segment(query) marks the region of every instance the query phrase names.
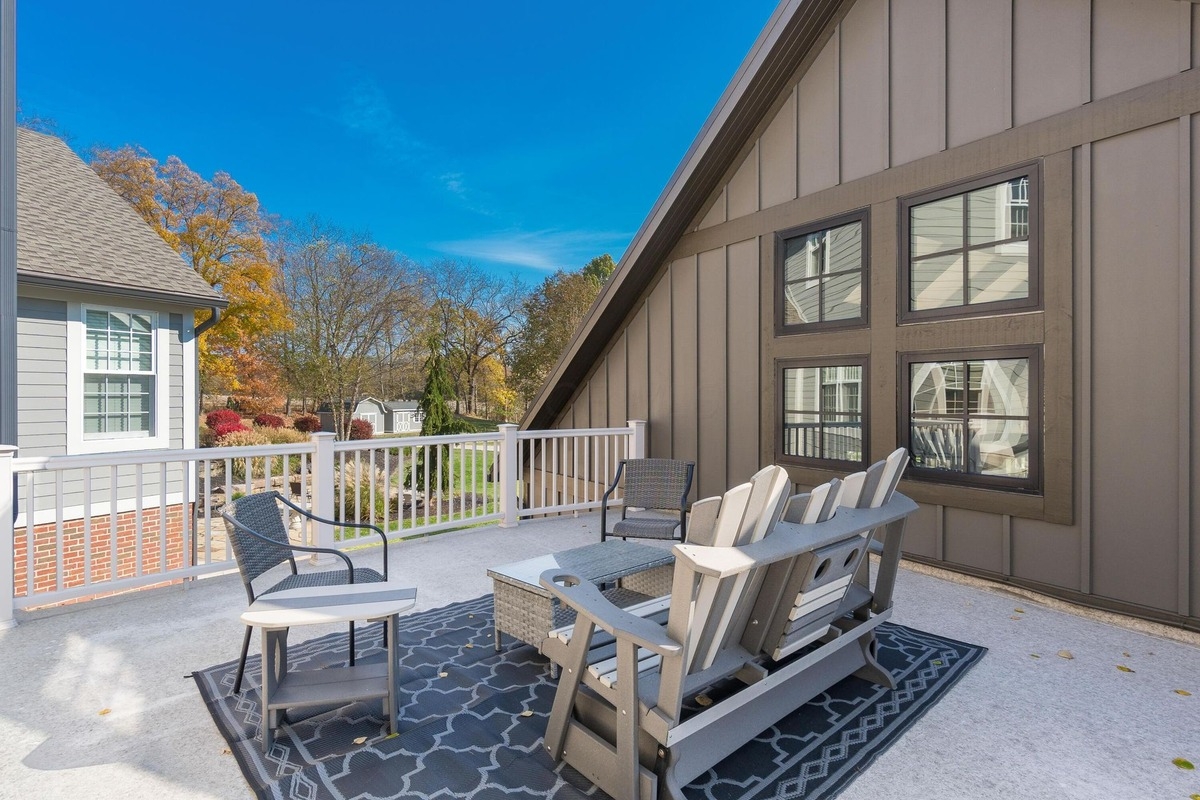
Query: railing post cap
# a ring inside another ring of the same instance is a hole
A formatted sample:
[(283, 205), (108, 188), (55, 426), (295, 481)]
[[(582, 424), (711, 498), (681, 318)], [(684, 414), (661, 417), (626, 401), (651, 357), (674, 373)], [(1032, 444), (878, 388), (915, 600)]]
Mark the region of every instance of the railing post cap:
[(333, 432), (321, 431), (312, 433), (310, 435), (314, 440), (321, 439), (336, 439), (336, 434)]
[(14, 445), (10, 445), (0, 444), (0, 457), (9, 456), (13, 456), (18, 451), (18, 447)]

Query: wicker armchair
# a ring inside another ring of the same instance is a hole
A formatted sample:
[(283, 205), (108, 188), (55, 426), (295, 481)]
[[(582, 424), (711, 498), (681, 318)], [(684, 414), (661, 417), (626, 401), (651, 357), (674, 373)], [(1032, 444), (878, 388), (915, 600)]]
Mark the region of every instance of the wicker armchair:
[[(601, 542), (610, 536), (623, 538), (649, 538), (686, 541), (687, 500), (693, 478), (695, 463), (666, 459), (628, 459), (619, 461), (614, 481), (603, 496), (601, 507)], [(623, 472), (625, 476), (621, 517), (609, 532), (607, 522), (607, 508), (609, 499), (621, 482)]]
[[(253, 603), (258, 596), (273, 592), (296, 588), (386, 581), (388, 573), (387, 539), (381, 529), (370, 524), (328, 520), (316, 516), (293, 503), (275, 490), (247, 495), (226, 504), (220, 512), (227, 523), (227, 529), (249, 602)], [(307, 519), (344, 527), (373, 529), (383, 541), (383, 572), (368, 568), (356, 568), (346, 554), (338, 550), (292, 544), (283, 521), (280, 503)], [(302, 573), (298, 571), (295, 556), (296, 552), (332, 555), (344, 562), (335, 569)], [(292, 573), (265, 590), (256, 592), (253, 582), (265, 573), (287, 561)], [(234, 695), (240, 692), (251, 635), (251, 626), (246, 626), (234, 688)], [(352, 666), (355, 657), (354, 626), (351, 622), (349, 629), (349, 659)]]

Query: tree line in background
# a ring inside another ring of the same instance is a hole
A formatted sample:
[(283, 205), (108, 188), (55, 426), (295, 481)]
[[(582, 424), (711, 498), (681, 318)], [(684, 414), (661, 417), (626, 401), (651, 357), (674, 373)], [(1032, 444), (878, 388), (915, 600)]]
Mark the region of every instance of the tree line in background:
[[(346, 230), (315, 217), (298, 223), (268, 215), (254, 196), (223, 171), (206, 180), (173, 155), (161, 163), (137, 146), (93, 149), (90, 165), (193, 268), (230, 302), (217, 323), (198, 342), (202, 402), (228, 396), (245, 415), (307, 412), (326, 405), (332, 412), (340, 439), (350, 436), (352, 408), (365, 396), (389, 400), (421, 397), (434, 383), (438, 396), (458, 414), (517, 421), (535, 396), (616, 265), (607, 253), (574, 272), (559, 270), (531, 289), (515, 277), (502, 278), (469, 263), (449, 259), (422, 265), (375, 242), (369, 235)], [(197, 325), (210, 315), (206, 310), (196, 314)]]

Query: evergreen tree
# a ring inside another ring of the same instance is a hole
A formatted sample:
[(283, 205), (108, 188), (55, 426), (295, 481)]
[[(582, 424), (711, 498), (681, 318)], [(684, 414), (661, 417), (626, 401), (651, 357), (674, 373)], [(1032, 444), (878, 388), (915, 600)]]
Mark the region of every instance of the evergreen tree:
[[(452, 413), (447, 402), (453, 391), (440, 341), (435, 338), (430, 341), (431, 354), (426, 363), (427, 379), (418, 406), (422, 414), (421, 436), (451, 435), (468, 432), (471, 427)], [(410, 483), (416, 489), (425, 491), (426, 467), (425, 461), (427, 452), (432, 458), (428, 472), (436, 489), (448, 488), (451, 468), (449, 444), (423, 448), (419, 451), (417, 462), (410, 476)]]

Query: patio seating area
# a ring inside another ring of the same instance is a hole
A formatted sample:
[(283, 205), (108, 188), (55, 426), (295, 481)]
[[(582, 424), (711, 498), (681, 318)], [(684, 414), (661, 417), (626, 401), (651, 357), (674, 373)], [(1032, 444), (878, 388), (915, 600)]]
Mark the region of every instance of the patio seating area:
[[(1183, 798), (1200, 791), (1200, 776), (1171, 764), (1177, 757), (1200, 763), (1200, 636), (1138, 622), (1111, 623), (1099, 613), (1060, 609), (1058, 604), (906, 564), (899, 572), (893, 621), (988, 647), (990, 652), (952, 690), (839, 796), (853, 800), (884, 796), (904, 798), (1014, 797), (1089, 798), (1110, 796)], [(50, 613), (43, 612), (0, 634), (0, 734), (6, 743), (0, 762), (0, 783), (13, 797), (229, 798), (249, 796), (248, 788), (187, 674), (237, 657), (245, 598), (236, 573)], [(486, 594), (493, 588), (487, 570), (502, 563), (599, 542), (598, 514), (525, 521), (518, 528), (485, 527), (393, 544), (389, 557), (393, 580), (418, 588), (418, 612)], [(295, 641), (346, 629), (340, 624), (294, 630)]]

